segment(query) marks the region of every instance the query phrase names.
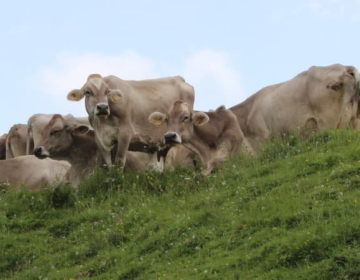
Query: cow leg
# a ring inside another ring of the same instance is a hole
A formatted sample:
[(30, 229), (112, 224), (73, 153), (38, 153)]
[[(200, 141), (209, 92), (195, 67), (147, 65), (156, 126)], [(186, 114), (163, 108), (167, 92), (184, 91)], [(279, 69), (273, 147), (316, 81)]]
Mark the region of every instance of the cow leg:
[(115, 158), (115, 164), (119, 166), (119, 170), (120, 168), (122, 172), (123, 171), (125, 166), (126, 160), (126, 155), (129, 148), (130, 144), (131, 137), (130, 134), (123, 133), (123, 134), (119, 139), (117, 146), (117, 152)]
[(206, 163), (207, 168), (206, 169), (202, 171), (201, 176), (205, 176), (209, 175), (212, 171), (218, 169), (220, 165), (226, 161), (230, 153), (230, 151), (234, 150), (235, 151), (234, 145), (238, 145), (238, 143), (233, 143), (232, 139), (226, 139), (226, 140), (219, 144), (218, 143), (217, 149), (213, 154), (210, 160)]
[[(199, 158), (203, 166), (205, 166), (208, 170), (208, 163), (211, 159), (211, 152), (208, 147), (207, 147), (200, 142), (194, 141), (190, 142), (192, 143), (184, 143), (183, 145), (187, 148), (189, 149), (196, 154)], [(210, 170), (210, 172), (209, 175), (211, 172)]]
[(248, 138), (244, 138), (243, 142), (241, 144), (241, 153), (242, 153), (249, 156), (255, 156), (256, 154), (251, 144), (250, 143)]
[(204, 177), (210, 175), (212, 171), (217, 169), (226, 159), (227, 158), (216, 158), (209, 160), (207, 164), (207, 168), (201, 172), (201, 175)]

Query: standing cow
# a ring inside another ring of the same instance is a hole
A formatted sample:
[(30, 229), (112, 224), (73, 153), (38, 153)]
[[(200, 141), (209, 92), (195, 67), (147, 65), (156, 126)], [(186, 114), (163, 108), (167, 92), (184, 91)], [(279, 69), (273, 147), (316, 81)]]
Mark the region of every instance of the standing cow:
[[(68, 100), (78, 101), (85, 97), (85, 106), (88, 113), (90, 122), (95, 131), (96, 139), (98, 146), (107, 165), (111, 165), (113, 162), (120, 165), (120, 169), (124, 167), (126, 159), (126, 153), (128, 150), (152, 153), (156, 152), (161, 144), (164, 132), (164, 128), (160, 127), (151, 127), (148, 123), (148, 116), (153, 112), (158, 110), (167, 111), (173, 102), (179, 99), (182, 99), (188, 102), (190, 108), (192, 108), (194, 101), (194, 91), (193, 87), (186, 83), (182, 77), (172, 77), (148, 80), (136, 81), (123, 80), (114, 76), (103, 77), (97, 74), (93, 74), (88, 77), (87, 81), (81, 89), (72, 90), (67, 96)], [(115, 157), (111, 157), (112, 150)]]
[(208, 175), (231, 155), (237, 154), (240, 150), (244, 137), (237, 120), (236, 116), (229, 110), (222, 106), (215, 110), (206, 113), (202, 112), (194, 112), (188, 104), (182, 100), (178, 100), (173, 105), (167, 114), (156, 112), (152, 113), (149, 117), (150, 122), (158, 126), (166, 124), (168, 130), (164, 135), (165, 144), (170, 145), (175, 145), (182, 144), (198, 155), (202, 163), (207, 168), (202, 171), (203, 176)]
[(314, 66), (303, 72), (287, 82), (269, 86), (262, 89), (243, 102), (229, 109), (237, 116), (239, 124), (244, 134), (251, 142), (255, 150), (260, 140), (266, 140), (272, 135), (276, 133), (289, 133), (293, 131), (311, 129), (336, 128), (342, 128), (351, 125), (357, 128), (357, 119), (359, 88), (359, 74), (357, 69), (352, 66), (345, 66), (338, 64), (322, 67)]

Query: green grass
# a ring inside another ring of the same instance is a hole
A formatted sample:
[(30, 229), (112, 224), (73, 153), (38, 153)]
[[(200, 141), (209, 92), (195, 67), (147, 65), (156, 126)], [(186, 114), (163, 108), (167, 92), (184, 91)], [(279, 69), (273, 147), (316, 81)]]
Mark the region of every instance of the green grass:
[(216, 172), (205, 178), (201, 178), (198, 171), (177, 170), (171, 173), (135, 173), (121, 174), (114, 168), (108, 171), (99, 170), (76, 190), (70, 188), (47, 190), (34, 193), (25, 189), (0, 193), (0, 279), (11, 279), (213, 279), (360, 279), (360, 135), (353, 131), (330, 131), (313, 135), (306, 140), (291, 135), (287, 140), (276, 139), (256, 158), (239, 157), (231, 159)]

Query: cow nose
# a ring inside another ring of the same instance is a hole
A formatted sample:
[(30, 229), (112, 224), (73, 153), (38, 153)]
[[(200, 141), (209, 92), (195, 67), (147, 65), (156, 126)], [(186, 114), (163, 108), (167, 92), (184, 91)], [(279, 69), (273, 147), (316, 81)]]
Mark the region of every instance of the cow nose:
[(165, 142), (173, 142), (176, 138), (176, 133), (172, 132), (168, 132), (170, 133), (166, 133), (164, 136), (165, 140)]
[(40, 146), (36, 146), (38, 147), (35, 147), (33, 151), (35, 153), (33, 154), (37, 156), (42, 154), (42, 147)]
[(108, 110), (109, 107), (108, 104), (98, 104), (97, 107), (98, 110), (101, 111)]

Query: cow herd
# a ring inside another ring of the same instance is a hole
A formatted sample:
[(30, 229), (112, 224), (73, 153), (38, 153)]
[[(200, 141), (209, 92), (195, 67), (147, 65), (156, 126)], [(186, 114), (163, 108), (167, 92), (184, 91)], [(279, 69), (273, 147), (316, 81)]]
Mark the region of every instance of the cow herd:
[(360, 78), (356, 67), (336, 64), (323, 67), (314, 66), (285, 82), (265, 87), (243, 102), (228, 109), (222, 106), (208, 112), (194, 111), (195, 91), (181, 76), (138, 81), (123, 80), (114, 76), (103, 77), (98, 74), (91, 74), (81, 88), (70, 91), (66, 98), (71, 101), (84, 102), (88, 117), (77, 118), (71, 115), (50, 114), (36, 114), (30, 117), (27, 123), (14, 125), (7, 134), (0, 137), (0, 183), (16, 187), (23, 185), (35, 190), (56, 183), (65, 183), (69, 180), (76, 187), (97, 167), (116, 165), (119, 170), (169, 170), (178, 165), (189, 167), (201, 167), (203, 176), (207, 176), (231, 155), (242, 153), (255, 155), (271, 136), (280, 133), (285, 135), (294, 131), (301, 133), (327, 128), (359, 128), (358, 113), (360, 86)]

